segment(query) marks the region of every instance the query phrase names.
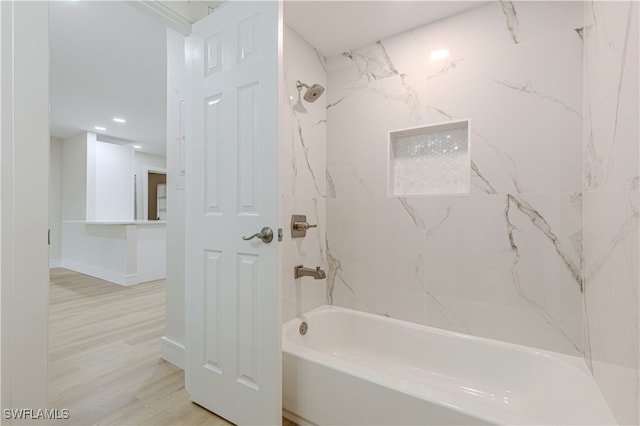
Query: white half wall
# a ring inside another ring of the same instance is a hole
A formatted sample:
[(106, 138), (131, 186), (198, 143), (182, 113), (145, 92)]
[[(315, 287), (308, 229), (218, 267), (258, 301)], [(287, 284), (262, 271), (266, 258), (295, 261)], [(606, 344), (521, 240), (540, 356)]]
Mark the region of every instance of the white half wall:
[(137, 236), (132, 234), (137, 231), (135, 225), (94, 225), (88, 224), (83, 221), (62, 221), (62, 228), (63, 236), (61, 266), (75, 271), (121, 285), (131, 285), (140, 282), (136, 272), (137, 250), (135, 243)]
[(166, 278), (166, 251), (165, 247), (166, 231), (164, 222), (104, 222), (62, 221), (63, 237), (60, 266), (117, 284), (126, 286)]
[(160, 223), (154, 224), (150, 223), (148, 224), (137, 226), (137, 273), (139, 282), (144, 282), (162, 279), (166, 278), (166, 223)]

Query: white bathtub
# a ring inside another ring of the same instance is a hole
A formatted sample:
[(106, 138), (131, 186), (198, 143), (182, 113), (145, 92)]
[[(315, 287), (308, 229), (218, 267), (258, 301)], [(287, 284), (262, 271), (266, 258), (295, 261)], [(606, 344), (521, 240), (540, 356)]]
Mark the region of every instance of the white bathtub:
[[(322, 306), (283, 325), (283, 405), (285, 417), (300, 424), (343, 425), (474, 424), (617, 424), (582, 359), (552, 352), (466, 335), (332, 306)], [(299, 333), (299, 326), (304, 319), (309, 325), (305, 336)]]

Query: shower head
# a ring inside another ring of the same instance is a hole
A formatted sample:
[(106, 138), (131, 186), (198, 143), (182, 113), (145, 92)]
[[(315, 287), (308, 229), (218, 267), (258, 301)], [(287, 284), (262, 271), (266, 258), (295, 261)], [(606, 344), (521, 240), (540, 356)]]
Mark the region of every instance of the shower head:
[(296, 83), (296, 88), (300, 91), (303, 87), (307, 89), (303, 96), (304, 100), (311, 103), (321, 96), (325, 90), (322, 86), (318, 84), (314, 84), (310, 86), (298, 80)]

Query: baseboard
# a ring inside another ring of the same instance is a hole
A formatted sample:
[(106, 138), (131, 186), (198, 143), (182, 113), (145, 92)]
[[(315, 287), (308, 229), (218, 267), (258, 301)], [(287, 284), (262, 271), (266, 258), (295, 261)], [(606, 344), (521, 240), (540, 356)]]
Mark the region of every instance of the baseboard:
[(177, 342), (163, 335), (162, 340), (161, 355), (163, 359), (169, 362), (179, 368), (184, 370), (185, 366), (185, 355), (186, 349), (184, 345)]
[(282, 416), (292, 422), (298, 425), (303, 426), (316, 426), (316, 425), (303, 418), (298, 416), (290, 411), (283, 408), (282, 411)]
[(61, 266), (61, 260), (59, 259), (50, 259), (49, 262), (49, 268), (60, 268)]
[(73, 260), (67, 259), (60, 259), (60, 266), (67, 269), (87, 275), (102, 279), (106, 281), (124, 286), (134, 285), (139, 283), (138, 274), (131, 274), (127, 275), (114, 271), (105, 269)]

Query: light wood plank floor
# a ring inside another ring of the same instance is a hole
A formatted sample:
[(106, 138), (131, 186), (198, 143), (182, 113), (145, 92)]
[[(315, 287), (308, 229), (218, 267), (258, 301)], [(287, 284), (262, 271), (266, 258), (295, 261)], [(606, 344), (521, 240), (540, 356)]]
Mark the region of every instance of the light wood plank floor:
[(50, 408), (69, 409), (71, 418), (65, 421), (61, 420), (56, 424), (73, 425), (229, 425), (229, 423), (191, 402), (185, 389), (183, 371), (160, 358), (160, 340), (164, 333), (165, 309), (164, 280), (124, 287), (63, 269), (52, 269), (50, 293), (49, 390)]

